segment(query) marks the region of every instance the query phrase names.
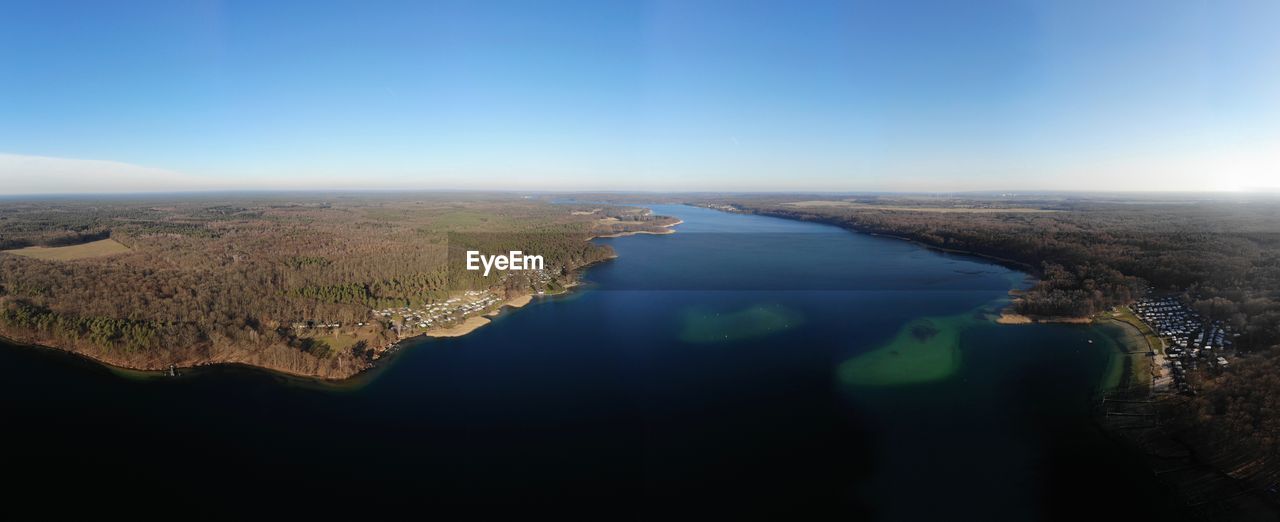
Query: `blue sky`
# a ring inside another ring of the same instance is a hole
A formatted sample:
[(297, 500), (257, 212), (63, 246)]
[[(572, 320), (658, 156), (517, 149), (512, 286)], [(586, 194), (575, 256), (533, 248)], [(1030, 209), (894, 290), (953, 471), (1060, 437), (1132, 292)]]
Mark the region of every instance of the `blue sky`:
[(1280, 184), (1280, 1), (1006, 1), (766, 2), (740, 1), (426, 2), (225, 1), (77, 2), (0, 0), (0, 193), (251, 188), (646, 190), (1231, 190)]

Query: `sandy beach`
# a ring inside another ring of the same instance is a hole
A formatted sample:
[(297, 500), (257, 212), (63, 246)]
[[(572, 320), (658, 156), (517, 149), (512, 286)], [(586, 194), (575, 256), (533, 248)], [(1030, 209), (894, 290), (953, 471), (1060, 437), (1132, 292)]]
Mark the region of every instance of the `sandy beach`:
[(1089, 324), (1093, 322), (1092, 317), (1074, 317), (1064, 316), (1032, 317), (1016, 313), (1007, 308), (1001, 312), (1001, 315), (994, 321), (999, 324), (1020, 324), (1043, 323), (1072, 324)]
[(498, 315), (502, 309), (507, 307), (516, 308), (522, 307), (530, 303), (533, 299), (533, 295), (522, 295), (505, 301), (501, 306), (483, 315), (468, 317), (461, 323), (448, 328), (432, 330), (426, 333), (426, 336), (440, 338), (459, 337), (467, 334), (491, 322), (489, 318)]
[(665, 235), (675, 233), (674, 227), (683, 223), (682, 219), (669, 224), (662, 225), (663, 229), (661, 230), (644, 230), (630, 231), (608, 234), (592, 236), (590, 239), (602, 238), (612, 238), (643, 234), (656, 235)]
[(1025, 291), (1020, 289), (1012, 289), (1007, 293), (1011, 298), (1010, 303), (1002, 309), (998, 318), (994, 322), (1001, 324), (1009, 325), (1039, 323), (1078, 324), (1091, 324), (1095, 320), (1091, 317), (1053, 316), (1033, 317), (1015, 312), (1016, 307), (1023, 298)]
[(456, 337), (465, 335), (491, 322), (486, 316), (473, 316), (467, 318), (461, 323), (449, 328), (433, 330), (426, 333), (427, 336), (439, 338)]
[(1029, 324), (1034, 322), (1030, 317), (1008, 311), (1003, 311), (995, 321), (998, 324)]
[(496, 313), (504, 307), (519, 308), (529, 304), (533, 298), (533, 294), (529, 294), (516, 297), (508, 300), (497, 310), (490, 313)]

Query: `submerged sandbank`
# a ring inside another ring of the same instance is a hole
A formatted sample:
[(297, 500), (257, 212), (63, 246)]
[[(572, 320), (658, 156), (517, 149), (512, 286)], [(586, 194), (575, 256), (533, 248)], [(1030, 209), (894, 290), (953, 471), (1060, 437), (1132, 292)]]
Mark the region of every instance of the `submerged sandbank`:
[(952, 316), (918, 318), (905, 324), (888, 343), (874, 350), (854, 356), (840, 364), (836, 370), (841, 383), (854, 386), (889, 386), (930, 382), (947, 378), (958, 370), (961, 359), (959, 338), (966, 322), (971, 320), (971, 314), (966, 313)]

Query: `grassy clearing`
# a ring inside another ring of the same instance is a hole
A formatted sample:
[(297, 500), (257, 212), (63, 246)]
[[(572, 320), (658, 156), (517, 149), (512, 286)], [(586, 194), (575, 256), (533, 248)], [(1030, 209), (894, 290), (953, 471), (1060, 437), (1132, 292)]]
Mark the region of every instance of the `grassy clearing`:
[(327, 334), (323, 335), (303, 336), (306, 338), (310, 338), (318, 341), (322, 341), (335, 351), (347, 351), (362, 339), (359, 336), (341, 333), (335, 334)]
[(19, 249), (2, 251), (6, 253), (43, 260), (66, 261), (106, 256), (129, 252), (130, 248), (112, 239), (104, 239), (97, 241), (76, 245), (61, 247), (28, 247)]

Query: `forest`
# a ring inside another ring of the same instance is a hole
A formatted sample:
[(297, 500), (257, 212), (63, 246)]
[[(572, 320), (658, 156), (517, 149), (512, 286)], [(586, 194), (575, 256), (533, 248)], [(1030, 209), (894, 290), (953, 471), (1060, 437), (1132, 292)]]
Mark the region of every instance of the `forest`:
[[(461, 269), (453, 256), (467, 248), (522, 250), (543, 255), (561, 284), (582, 267), (614, 256), (609, 248), (586, 241), (593, 236), (625, 229), (641, 230), (671, 221), (638, 208), (558, 205), (506, 195), (300, 195), (209, 196), (12, 200), (0, 203), (0, 335), (22, 342), (58, 347), (121, 366), (148, 369), (226, 362), (249, 364), (301, 375), (335, 379), (347, 377), (370, 366), (372, 356), (396, 340), (386, 326), (370, 319), (370, 309), (428, 304), (467, 290), (491, 290), (508, 297), (535, 292), (531, 282), (516, 272), (486, 279)], [(305, 322), (343, 325), (332, 334), (359, 341), (338, 350), (322, 339), (302, 335), (289, 325)], [(128, 248), (103, 249), (103, 256), (88, 248), (72, 257), (43, 258), (21, 254), (75, 245), (90, 246), (107, 239)]]

